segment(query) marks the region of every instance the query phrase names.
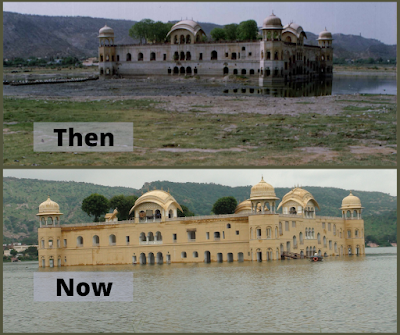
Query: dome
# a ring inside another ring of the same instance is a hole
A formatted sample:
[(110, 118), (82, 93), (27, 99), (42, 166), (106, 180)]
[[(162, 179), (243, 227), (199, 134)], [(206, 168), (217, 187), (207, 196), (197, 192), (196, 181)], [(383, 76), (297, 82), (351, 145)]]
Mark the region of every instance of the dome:
[(158, 205), (164, 209), (164, 210), (168, 210), (171, 205), (179, 209), (183, 212), (182, 208), (181, 207), (174, 198), (174, 197), (167, 192), (162, 190), (153, 190), (144, 194), (136, 200), (135, 204), (134, 205), (131, 209), (129, 213), (130, 213), (135, 210), (135, 208), (144, 203), (154, 203)]
[(328, 32), (325, 27), (325, 30), (320, 33), (318, 37), (318, 40), (333, 40), (331, 32)]
[(234, 214), (237, 214), (245, 212), (251, 212), (252, 208), (252, 205), (250, 200), (246, 200), (238, 204), (235, 210)]
[(292, 201), (296, 202), (304, 208), (305, 207), (306, 207), (309, 201), (312, 201), (317, 208), (320, 209), (319, 205), (310, 192), (301, 188), (297, 187), (296, 187), (286, 194), (282, 199), (282, 200), (277, 209), (278, 209), (288, 202)]
[(283, 27), (283, 33), (288, 32), (292, 32), (298, 39), (302, 33), (306, 38), (307, 38), (306, 34), (301, 26), (293, 22), (292, 22), (287, 25)]
[(356, 196), (353, 195), (351, 191), (350, 194), (342, 200), (342, 208), (361, 208), (361, 203), (360, 199)]
[(114, 32), (112, 28), (107, 26), (106, 24), (104, 27), (99, 30), (99, 37), (109, 37), (114, 36)]
[(200, 25), (196, 22), (192, 20), (182, 20), (174, 25), (171, 29), (167, 35), (167, 38), (173, 31), (177, 30), (182, 29), (186, 30), (190, 32), (195, 36), (200, 32), (202, 32), (205, 36), (205, 33)]
[(265, 182), (263, 178), (262, 179), (262, 180), (251, 188), (250, 200), (253, 200), (271, 198), (278, 199), (276, 196), (273, 186)]
[(281, 21), (281, 19), (273, 14), (271, 14), (271, 15), (264, 19), (262, 29), (282, 29), (283, 27)]
[(59, 205), (55, 202), (50, 199), (50, 197), (49, 195), (48, 199), (39, 205), (39, 213), (36, 215), (40, 215), (59, 214), (63, 214), (61, 213), (60, 212)]

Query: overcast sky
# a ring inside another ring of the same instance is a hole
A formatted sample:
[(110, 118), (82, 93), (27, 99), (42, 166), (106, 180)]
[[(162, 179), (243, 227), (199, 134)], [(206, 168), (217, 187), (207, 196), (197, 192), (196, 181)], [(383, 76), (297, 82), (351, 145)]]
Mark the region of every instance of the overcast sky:
[(295, 185), (306, 186), (322, 186), (342, 188), (348, 190), (377, 191), (388, 193), (393, 196), (397, 196), (397, 181), (396, 170), (392, 169), (376, 170), (358, 169), (281, 169), (121, 169), (115, 170), (109, 169), (3, 169), (4, 177), (30, 178), (35, 179), (68, 181), (85, 182), (109, 186), (122, 186), (140, 189), (145, 182), (159, 181), (213, 183), (231, 186), (241, 186), (254, 185), (260, 181), (262, 174), (265, 181), (276, 187), (291, 187)]
[(165, 22), (169, 20), (192, 19), (196, 21), (220, 24), (238, 23), (245, 20), (254, 19), (261, 26), (264, 18), (274, 12), (282, 21), (284, 25), (292, 21), (302, 25), (303, 29), (317, 34), (325, 28), (334, 33), (353, 34), (376, 39), (388, 44), (397, 44), (397, 2), (391, 2), (265, 2), (114, 2), (25, 2), (3, 2), (3, 10), (21, 13), (58, 16), (86, 16), (102, 18), (123, 19), (139, 21), (144, 18)]

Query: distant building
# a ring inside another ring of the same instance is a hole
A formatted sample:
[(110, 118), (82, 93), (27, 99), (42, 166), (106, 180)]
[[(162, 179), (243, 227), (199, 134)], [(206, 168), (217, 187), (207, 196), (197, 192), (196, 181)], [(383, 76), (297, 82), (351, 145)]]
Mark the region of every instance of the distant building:
[(114, 30), (106, 25), (99, 32), (99, 75), (104, 78), (116, 75), (125, 77), (134, 76), (163, 75), (185, 75), (216, 76), (237, 75), (258, 76), (262, 82), (305, 80), (327, 76), (332, 76), (333, 57), (332, 34), (325, 30), (320, 33), (318, 39), (318, 46), (305, 45), (306, 34), (300, 25), (293, 23), (283, 26), (280, 19), (273, 14), (265, 18), (261, 31), (261, 41), (225, 42), (203, 42), (202, 38), (206, 34), (197, 22), (189, 20), (180, 21), (172, 27), (166, 37), (171, 43), (149, 44), (114, 45)]
[(187, 262), (220, 262), (277, 260), (286, 255), (299, 257), (312, 256), (316, 253), (322, 256), (344, 256), (349, 254), (364, 255), (364, 222), (361, 215), (362, 209), (360, 199), (351, 194), (343, 199), (341, 209), (342, 217), (327, 217), (315, 215), (319, 205), (309, 191), (296, 187), (287, 193), (279, 204), (273, 187), (263, 180), (251, 188), (250, 198), (237, 206), (235, 214), (187, 217), (178, 217), (178, 209), (183, 210), (179, 204), (169, 192), (158, 190), (149, 191), (137, 199), (130, 212), (131, 220), (69, 224), (60, 225), (60, 206), (49, 198), (39, 206), (40, 227), (38, 231), (39, 247), (39, 266), (44, 267), (86, 265), (166, 263)]

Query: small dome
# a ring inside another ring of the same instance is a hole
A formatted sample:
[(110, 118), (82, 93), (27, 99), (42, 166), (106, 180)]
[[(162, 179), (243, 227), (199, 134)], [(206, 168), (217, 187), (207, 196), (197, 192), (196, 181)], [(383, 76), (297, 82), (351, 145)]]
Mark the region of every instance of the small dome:
[(107, 26), (106, 24), (104, 27), (99, 30), (99, 37), (107, 37), (114, 36), (114, 32), (112, 28)]
[(353, 195), (351, 191), (350, 194), (342, 200), (342, 208), (361, 208), (361, 203), (360, 199), (356, 196)]
[(60, 211), (59, 205), (55, 202), (50, 199), (50, 197), (48, 197), (48, 199), (39, 205), (39, 213), (36, 215), (51, 214), (61, 214)]
[(319, 209), (320, 209), (319, 205), (315, 199), (310, 192), (301, 188), (297, 187), (295, 187), (282, 198), (282, 200), (277, 209), (284, 206), (287, 202), (292, 201), (296, 202), (297, 203), (303, 207), (303, 208), (307, 206), (308, 202), (310, 201), (315, 204), (313, 205)]
[(135, 204), (134, 205), (131, 209), (129, 213), (131, 213), (136, 208), (140, 205), (144, 203), (153, 203), (158, 205), (164, 209), (164, 210), (168, 210), (171, 206), (175, 207), (183, 212), (182, 208), (181, 207), (177, 202), (174, 197), (167, 192), (162, 190), (153, 190), (144, 194), (136, 200)]
[(276, 196), (273, 186), (265, 182), (263, 178), (262, 179), (258, 184), (254, 185), (251, 189), (250, 199), (252, 200), (264, 198), (272, 198), (279, 199)]
[(318, 39), (319, 40), (333, 40), (331, 32), (328, 32), (325, 27), (325, 30), (320, 33)]
[(273, 14), (272, 14), (263, 20), (263, 29), (282, 29), (283, 27), (281, 21), (281, 19)]
[(167, 36), (168, 37), (173, 31), (182, 29), (186, 30), (190, 32), (195, 36), (198, 34), (201, 34), (206, 35), (201, 26), (196, 22), (192, 20), (184, 20), (175, 24), (168, 33)]
[(252, 208), (252, 205), (250, 200), (246, 200), (238, 204), (235, 210), (234, 214), (237, 214), (247, 212), (251, 212)]

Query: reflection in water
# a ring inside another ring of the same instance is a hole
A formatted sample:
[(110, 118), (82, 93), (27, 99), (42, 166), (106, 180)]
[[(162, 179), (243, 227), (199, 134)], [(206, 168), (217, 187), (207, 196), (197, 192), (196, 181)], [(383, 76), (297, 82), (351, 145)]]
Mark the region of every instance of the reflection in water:
[(248, 86), (244, 88), (225, 89), (222, 93), (229, 94), (257, 94), (276, 97), (299, 97), (318, 96), (361, 93), (368, 94), (397, 94), (397, 81), (393, 78), (385, 78), (373, 76), (367, 76), (357, 77), (336, 75), (332, 78), (323, 80), (316, 80), (305, 82), (293, 82), (270, 84), (266, 84), (258, 86)]
[(52, 302), (33, 302), (32, 281), (34, 271), (55, 272), (57, 268), (38, 269), (38, 262), (4, 263), (3, 268), (3, 305), (3, 332), (205, 332), (397, 332), (397, 248), (366, 249), (367, 256), (329, 257), (322, 262), (311, 262), (305, 259), (295, 260), (235, 263), (104, 266), (61, 268), (61, 271), (128, 271), (134, 274), (134, 302), (93, 303), (85, 302), (58, 303)]
[(228, 94), (238, 94), (236, 93), (245, 94), (257, 94), (270, 96), (277, 97), (296, 97), (315, 96), (332, 95), (332, 80), (324, 80), (322, 81), (296, 82), (279, 83), (266, 85), (267, 84), (262, 85), (259, 87), (252, 87), (228, 89), (223, 90), (223, 93)]

